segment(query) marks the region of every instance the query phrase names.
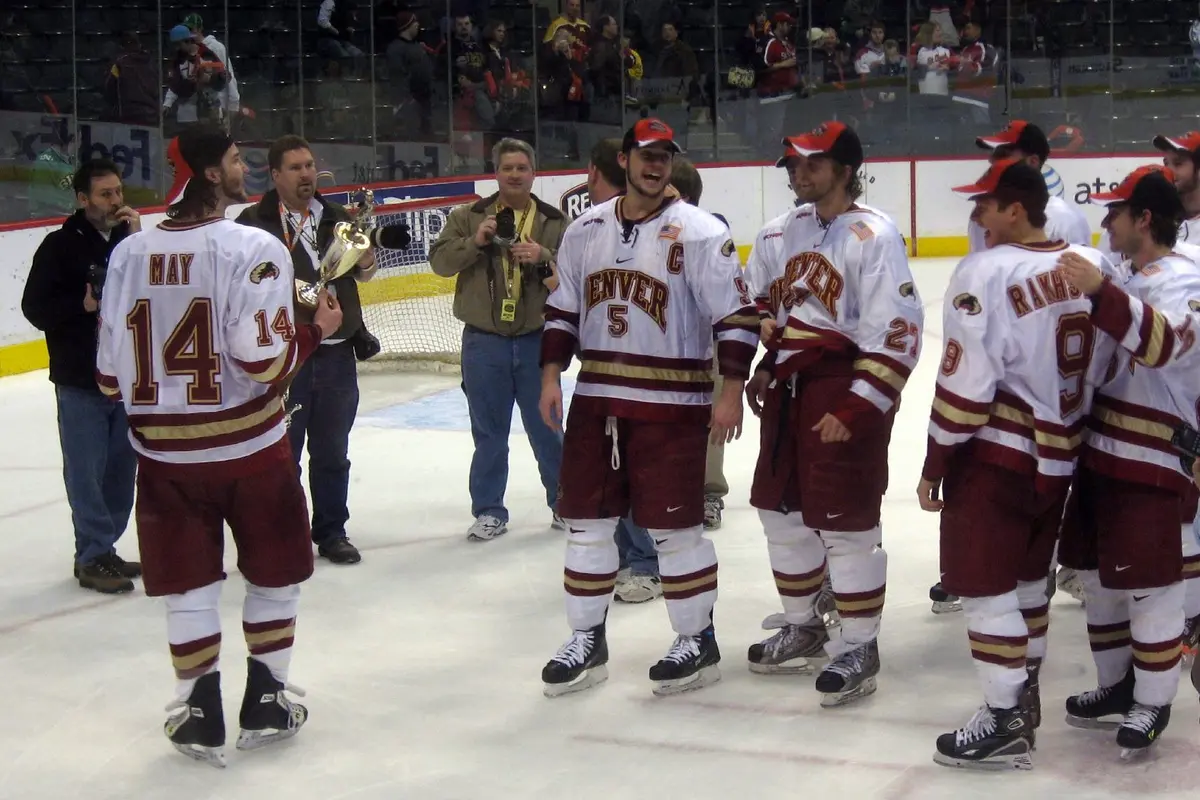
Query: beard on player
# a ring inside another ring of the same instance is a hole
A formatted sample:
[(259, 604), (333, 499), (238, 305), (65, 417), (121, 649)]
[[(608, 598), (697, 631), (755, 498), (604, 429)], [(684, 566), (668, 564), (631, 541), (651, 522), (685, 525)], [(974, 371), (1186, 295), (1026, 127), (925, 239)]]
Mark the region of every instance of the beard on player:
[(665, 147), (652, 146), (632, 149), (625, 158), (627, 194), (635, 194), (648, 203), (654, 203), (662, 200), (670, 183), (673, 160), (673, 153)]
[[(811, 203), (816, 206), (818, 215), (825, 219), (830, 219), (846, 210), (852, 205), (857, 194), (854, 184), (858, 181), (855, 172), (852, 168), (824, 155), (798, 156), (789, 159), (789, 174), (793, 176), (792, 184), (793, 190), (802, 203)], [(796, 163), (794, 169), (790, 166), (793, 158)]]
[(1200, 178), (1197, 174), (1197, 168), (1192, 153), (1174, 150), (1164, 154), (1163, 163), (1172, 173), (1174, 177), (1174, 184), (1181, 197), (1187, 196), (1200, 188)]

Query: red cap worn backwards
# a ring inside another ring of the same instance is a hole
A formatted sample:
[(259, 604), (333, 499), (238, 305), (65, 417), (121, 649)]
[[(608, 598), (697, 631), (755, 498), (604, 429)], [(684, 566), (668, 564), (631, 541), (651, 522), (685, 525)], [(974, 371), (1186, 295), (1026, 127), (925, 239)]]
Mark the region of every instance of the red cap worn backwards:
[(166, 196), (166, 205), (173, 205), (181, 199), (188, 182), (193, 176), (192, 170), (185, 161), (180, 151), (179, 139), (176, 137), (171, 139), (167, 151), (167, 158), (174, 171), (174, 181)]
[(1027, 154), (1036, 155), (1044, 162), (1049, 158), (1050, 148), (1046, 135), (1038, 126), (1023, 120), (1013, 120), (1001, 131), (995, 134), (976, 138), (976, 144), (982, 148), (992, 150), (1002, 147), (1013, 147)]
[(863, 164), (864, 156), (861, 142), (854, 130), (840, 122), (832, 121), (823, 123), (814, 130), (808, 133), (787, 137), (781, 140), (786, 152), (776, 163), (777, 167), (785, 166), (788, 158), (798, 155), (806, 157), (818, 155), (829, 156), (837, 162), (857, 170)]
[(986, 172), (974, 183), (952, 188), (955, 193), (966, 195), (971, 199), (1001, 193), (1006, 190), (1030, 193), (1035, 195), (1048, 194), (1040, 172), (1019, 159), (1011, 158), (997, 161), (990, 165)]
[(1191, 154), (1200, 152), (1200, 131), (1191, 131), (1178, 136), (1156, 135), (1152, 141), (1154, 147), (1162, 151), (1176, 151)]
[(635, 148), (643, 148), (658, 144), (666, 144), (673, 153), (683, 153), (682, 149), (675, 140), (672, 128), (662, 121), (656, 118), (644, 118), (637, 121), (625, 134), (622, 149), (626, 154)]
[(1155, 214), (1182, 219), (1184, 215), (1184, 209), (1174, 184), (1174, 177), (1172, 171), (1159, 165), (1146, 165), (1129, 174), (1112, 192), (1091, 194), (1090, 202), (1101, 205), (1130, 204), (1136, 208), (1148, 210)]

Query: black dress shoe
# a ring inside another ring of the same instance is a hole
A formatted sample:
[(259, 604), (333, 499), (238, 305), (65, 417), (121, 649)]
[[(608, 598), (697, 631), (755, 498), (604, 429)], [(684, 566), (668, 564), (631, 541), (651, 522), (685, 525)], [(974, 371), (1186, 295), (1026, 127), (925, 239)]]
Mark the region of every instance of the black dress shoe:
[(318, 544), (318, 555), (335, 564), (355, 564), (361, 562), (361, 556), (357, 548), (350, 543), (347, 538), (342, 537)]
[(124, 577), (132, 579), (142, 577), (142, 568), (139, 562), (126, 561), (114, 552), (104, 557), (109, 565), (113, 567), (116, 571)]

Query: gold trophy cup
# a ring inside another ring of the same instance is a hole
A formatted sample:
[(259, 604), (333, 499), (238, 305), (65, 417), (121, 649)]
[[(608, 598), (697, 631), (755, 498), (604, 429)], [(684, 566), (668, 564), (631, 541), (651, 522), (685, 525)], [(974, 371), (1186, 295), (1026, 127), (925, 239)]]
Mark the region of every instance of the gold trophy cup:
[(373, 192), (363, 187), (360, 191), (357, 206), (351, 213), (352, 221), (337, 223), (334, 228), (334, 234), (318, 268), (318, 279), (314, 284), (296, 278), (296, 301), (311, 310), (317, 307), (319, 294), (326, 285), (352, 271), (363, 255), (371, 246), (370, 232), (374, 225), (374, 205)]

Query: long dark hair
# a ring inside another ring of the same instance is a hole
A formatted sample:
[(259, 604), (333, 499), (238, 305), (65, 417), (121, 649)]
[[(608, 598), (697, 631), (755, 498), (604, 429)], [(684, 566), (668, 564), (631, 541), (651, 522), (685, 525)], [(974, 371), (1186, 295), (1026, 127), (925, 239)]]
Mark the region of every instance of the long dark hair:
[(191, 217), (202, 218), (215, 212), (219, 204), (216, 191), (216, 185), (202, 175), (192, 177), (188, 182), (179, 201), (169, 206), (166, 212), (167, 217), (173, 219), (180, 217)]

